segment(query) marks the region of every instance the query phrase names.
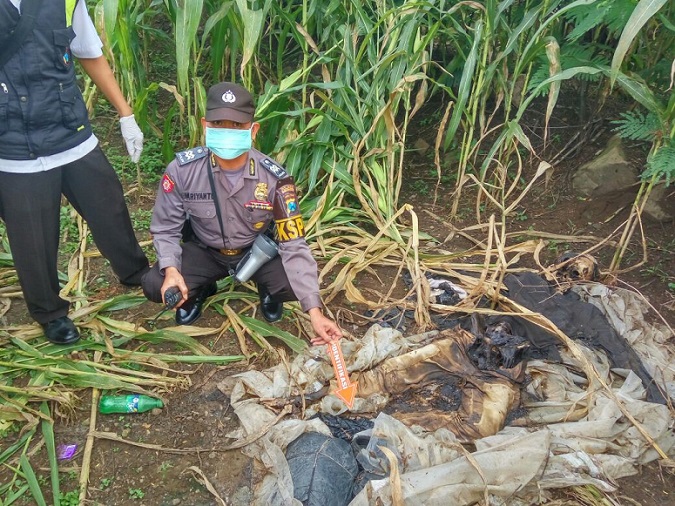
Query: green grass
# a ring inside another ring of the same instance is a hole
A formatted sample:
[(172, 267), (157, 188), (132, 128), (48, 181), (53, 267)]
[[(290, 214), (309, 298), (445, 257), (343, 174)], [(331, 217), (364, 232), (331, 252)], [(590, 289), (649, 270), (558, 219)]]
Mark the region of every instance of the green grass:
[(418, 179), (412, 183), (411, 188), (418, 194), (424, 196), (428, 196), (430, 193), (429, 183), (424, 180)]
[[(77, 249), (79, 242), (79, 234), (77, 222), (77, 213), (70, 204), (60, 207), (60, 234), (61, 248), (62, 252), (70, 255)], [(91, 240), (91, 236), (89, 236), (89, 240)]]
[(167, 165), (162, 156), (162, 140), (151, 135), (145, 137), (143, 151), (138, 166), (132, 163), (125, 148), (115, 145), (108, 146), (105, 150), (108, 159), (123, 183), (130, 184), (137, 181), (140, 174), (142, 186), (151, 187), (157, 184)]
[(641, 276), (648, 278), (654, 278), (658, 279), (661, 283), (669, 283), (669, 288), (671, 285), (675, 286), (675, 283), (670, 282), (673, 278), (673, 274), (665, 271), (660, 264), (655, 265), (647, 267), (641, 270)]
[(145, 495), (145, 494), (142, 489), (138, 488), (129, 488), (128, 491), (129, 498), (134, 500), (138, 500), (142, 499)]
[(135, 231), (148, 231), (149, 229), (152, 216), (152, 210), (139, 209), (132, 211), (131, 216), (132, 224)]
[(80, 506), (79, 497), (79, 490), (72, 490), (60, 496), (60, 502), (61, 506)]

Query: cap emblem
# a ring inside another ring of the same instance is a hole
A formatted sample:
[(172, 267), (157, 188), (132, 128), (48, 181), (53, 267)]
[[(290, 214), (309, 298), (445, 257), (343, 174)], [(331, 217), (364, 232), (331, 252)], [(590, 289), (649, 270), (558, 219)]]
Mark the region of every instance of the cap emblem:
[(233, 103), (236, 101), (236, 97), (232, 91), (230, 90), (229, 90), (223, 94), (221, 98), (223, 102), (228, 103)]

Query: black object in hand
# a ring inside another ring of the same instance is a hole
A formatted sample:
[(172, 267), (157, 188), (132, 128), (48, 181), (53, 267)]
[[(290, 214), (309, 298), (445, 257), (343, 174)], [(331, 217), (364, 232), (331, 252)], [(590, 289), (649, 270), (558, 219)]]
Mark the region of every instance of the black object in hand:
[(182, 299), (182, 294), (180, 290), (177, 286), (172, 286), (167, 289), (164, 294), (164, 299), (165, 303), (164, 310), (169, 310), (174, 308)]

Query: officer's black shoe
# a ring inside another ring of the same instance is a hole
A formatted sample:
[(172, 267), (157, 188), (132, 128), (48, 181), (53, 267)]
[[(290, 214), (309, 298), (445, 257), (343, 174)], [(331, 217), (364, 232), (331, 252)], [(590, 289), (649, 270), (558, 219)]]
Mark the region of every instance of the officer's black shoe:
[(63, 316), (41, 325), (44, 331), (45, 336), (47, 340), (55, 344), (65, 345), (77, 342), (80, 338), (79, 332), (72, 321), (67, 316)]
[(201, 311), (203, 304), (208, 297), (213, 295), (216, 293), (217, 289), (216, 283), (211, 283), (203, 287), (196, 293), (186, 301), (177, 309), (175, 318), (177, 325), (187, 325), (191, 324), (201, 316)]
[(283, 310), (283, 303), (275, 301), (272, 296), (268, 294), (260, 293), (260, 306), (261, 312), (266, 320), (271, 323), (277, 322), (282, 318)]

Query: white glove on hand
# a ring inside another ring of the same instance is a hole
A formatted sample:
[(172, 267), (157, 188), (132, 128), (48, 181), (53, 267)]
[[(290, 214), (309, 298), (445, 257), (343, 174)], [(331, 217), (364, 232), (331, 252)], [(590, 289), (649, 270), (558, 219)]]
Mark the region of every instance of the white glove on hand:
[(136, 163), (139, 161), (143, 148), (143, 144), (144, 136), (137, 123), (133, 114), (132, 115), (120, 118), (120, 122), (121, 132), (126, 144), (127, 150), (131, 158), (132, 162)]

